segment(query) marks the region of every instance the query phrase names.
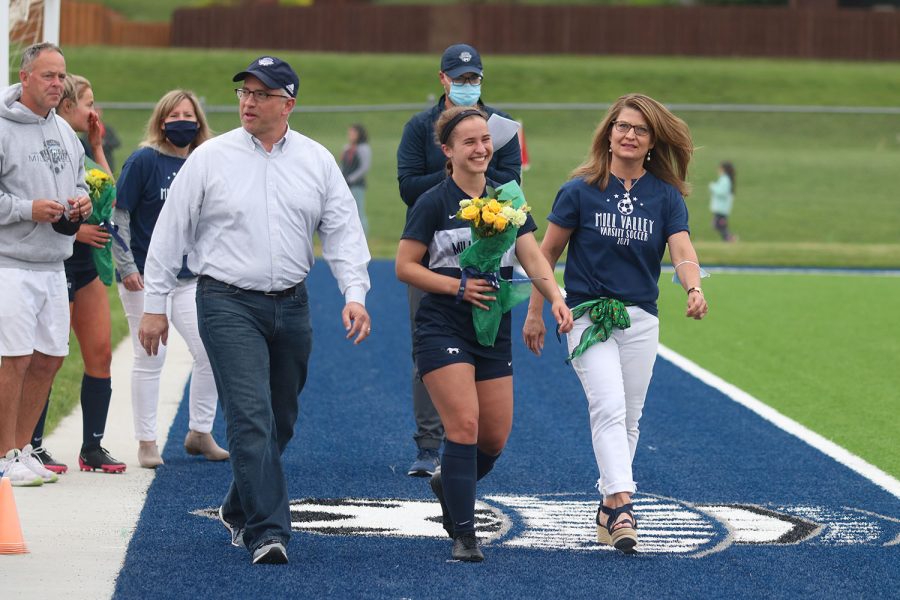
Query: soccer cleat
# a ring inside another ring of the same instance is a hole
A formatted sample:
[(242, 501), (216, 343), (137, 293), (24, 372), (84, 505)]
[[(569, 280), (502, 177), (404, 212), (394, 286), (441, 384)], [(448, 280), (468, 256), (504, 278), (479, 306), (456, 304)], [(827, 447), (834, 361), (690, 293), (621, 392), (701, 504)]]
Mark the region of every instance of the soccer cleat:
[(91, 471), (100, 470), (105, 473), (123, 473), (126, 469), (126, 464), (113, 458), (106, 449), (99, 446), (87, 449), (82, 448), (79, 457), (79, 466), (81, 471)]
[(33, 450), (33, 454), (43, 465), (47, 469), (60, 475), (66, 473), (69, 467), (66, 464), (56, 461), (49, 452), (49, 451), (42, 447), (38, 447)]
[(237, 547), (244, 547), (245, 545), (243, 541), (244, 528), (228, 521), (224, 515), (224, 506), (220, 506), (218, 513), (218, 517), (220, 521), (226, 528), (229, 532), (231, 539), (231, 545)]
[(449, 514), (449, 511), (445, 501), (442, 484), (441, 471), (439, 466), (432, 476), (430, 482), (431, 489), (438, 500), (440, 504), (442, 513), (442, 525), (449, 537), (454, 538), (454, 529), (453, 522)]
[(252, 559), (252, 564), (288, 564), (288, 559), (284, 545), (278, 540), (272, 539), (264, 542), (253, 552)]
[(484, 556), (479, 547), (475, 532), (469, 532), (460, 534), (454, 538), (452, 553), (452, 559), (467, 562), (480, 562), (484, 560)]
[(27, 487), (35, 487), (43, 485), (43, 479), (19, 461), (20, 452), (16, 449), (12, 449), (4, 457), (0, 457), (0, 475), (9, 479), (12, 486)]
[(43, 465), (34, 455), (34, 450), (30, 443), (22, 448), (22, 450), (18, 457), (18, 461), (36, 474), (42, 479), (43, 483), (54, 483), (58, 481), (58, 475), (52, 471), (46, 469)]
[(419, 477), (429, 477), (433, 475), (440, 464), (439, 454), (437, 449), (425, 448), (419, 448), (416, 461), (411, 466), (408, 472), (408, 476)]

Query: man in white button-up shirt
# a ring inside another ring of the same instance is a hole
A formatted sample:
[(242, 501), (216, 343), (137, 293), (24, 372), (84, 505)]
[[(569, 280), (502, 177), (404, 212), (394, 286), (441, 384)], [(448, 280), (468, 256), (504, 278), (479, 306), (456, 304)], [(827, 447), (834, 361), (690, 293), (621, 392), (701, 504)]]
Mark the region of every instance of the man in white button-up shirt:
[(324, 255), (346, 300), (342, 315), (348, 339), (360, 344), (371, 332), (370, 319), (363, 302), (370, 285), (367, 269), (370, 256), (353, 198), (331, 153), (318, 143), (288, 128), (288, 118), (295, 104), (299, 79), (289, 64), (265, 55), (236, 75), (242, 127), (208, 141), (193, 152), (173, 182), (153, 234), (145, 266), (145, 309), (140, 330), (141, 343), (150, 355), (167, 339), (166, 296), (174, 287), (183, 256), (188, 254), (188, 268), (200, 276), (197, 298), (200, 333), (211, 362), (225, 417), (234, 479), (218, 514), (232, 534), (232, 544), (248, 548), (254, 563), (286, 563), (290, 523), (287, 489), (280, 456), (293, 434), (298, 411), (298, 396), (306, 380), (311, 341), (308, 298), (304, 282), (314, 261), (313, 234), (318, 231)]

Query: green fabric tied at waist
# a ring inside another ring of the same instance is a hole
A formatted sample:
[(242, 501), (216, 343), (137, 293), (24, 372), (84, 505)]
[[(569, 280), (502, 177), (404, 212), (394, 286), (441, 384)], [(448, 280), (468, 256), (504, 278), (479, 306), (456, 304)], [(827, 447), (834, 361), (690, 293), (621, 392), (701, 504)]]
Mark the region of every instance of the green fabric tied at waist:
[(613, 298), (604, 297), (599, 299), (587, 301), (576, 306), (572, 311), (573, 321), (588, 313), (592, 324), (583, 332), (579, 343), (565, 361), (569, 362), (578, 357), (594, 344), (607, 341), (615, 328), (625, 330), (631, 326), (630, 317), (626, 309), (627, 306), (634, 306), (634, 303), (621, 301)]

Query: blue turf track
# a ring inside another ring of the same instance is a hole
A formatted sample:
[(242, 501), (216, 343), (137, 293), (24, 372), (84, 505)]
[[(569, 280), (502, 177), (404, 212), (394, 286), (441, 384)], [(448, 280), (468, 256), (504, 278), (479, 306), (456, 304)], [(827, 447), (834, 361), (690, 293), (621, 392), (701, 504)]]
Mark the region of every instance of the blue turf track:
[[(729, 504), (754, 505), (803, 517), (820, 528), (798, 543), (731, 543), (722, 521), (705, 518), (708, 540), (691, 552), (648, 552), (629, 558), (592, 546), (591, 512), (584, 512), (566, 535), (584, 538), (579, 549), (556, 537), (566, 518), (563, 509), (544, 533), (536, 532), (527, 510), (512, 509), (521, 499), (538, 497), (552, 507), (567, 501), (590, 508), (596, 502), (595, 469), (582, 390), (554, 338), (548, 341), (544, 357), (538, 360), (524, 349), (514, 328), (516, 412), (512, 437), (494, 472), (479, 485), (479, 496), (502, 510), (510, 529), (485, 547), (486, 561), (479, 565), (450, 563), (448, 538), (342, 535), (295, 532), (289, 547), (289, 566), (250, 566), (247, 551), (231, 547), (222, 525), (193, 511), (217, 507), (229, 481), (230, 467), (187, 457), (180, 445), (187, 427), (187, 403), (183, 401), (164, 452), (165, 466), (158, 469), (116, 586), (116, 598), (320, 598), (592, 598), (605, 597), (674, 598), (811, 598), (898, 597), (900, 558), (900, 500), (660, 359), (647, 402), (635, 467), (639, 488), (639, 518), (648, 532), (653, 502), (668, 503), (669, 511), (695, 518), (704, 506)], [(309, 279), (315, 334), (310, 380), (303, 393), (296, 436), (284, 456), (291, 499), (432, 499), (426, 481), (405, 475), (413, 454), (406, 289), (394, 279), (393, 263), (381, 261), (370, 266), (373, 284), (367, 303), (375, 334), (359, 348), (345, 342), (339, 318), (340, 296), (328, 268), (318, 263)], [(671, 542), (679, 537), (672, 524), (661, 523), (662, 536)], [(514, 327), (522, 327), (522, 307), (514, 315)], [(221, 416), (215, 430), (221, 442)]]

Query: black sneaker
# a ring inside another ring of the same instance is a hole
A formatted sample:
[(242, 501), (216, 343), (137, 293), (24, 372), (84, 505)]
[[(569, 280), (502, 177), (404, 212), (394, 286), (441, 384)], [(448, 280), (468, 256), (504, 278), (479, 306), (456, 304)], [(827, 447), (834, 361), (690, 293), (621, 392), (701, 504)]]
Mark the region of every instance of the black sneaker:
[(284, 544), (280, 541), (275, 539), (271, 539), (264, 542), (252, 553), (252, 564), (288, 564), (288, 559)]
[(430, 479), (430, 485), (433, 492), (440, 504), (442, 513), (442, 525), (450, 538), (454, 538), (454, 527), (453, 522), (449, 514), (449, 511), (445, 501), (442, 485), (441, 471), (439, 466)]
[(100, 470), (105, 473), (123, 473), (126, 469), (126, 464), (113, 458), (106, 449), (99, 446), (87, 449), (82, 448), (79, 458), (79, 466), (81, 471), (91, 471)]
[(484, 560), (484, 556), (479, 547), (475, 532), (468, 532), (460, 534), (454, 538), (452, 553), (452, 559), (467, 562), (480, 562)]
[(46, 469), (58, 474), (63, 474), (67, 472), (68, 466), (55, 460), (49, 452), (43, 447), (34, 448), (32, 455), (40, 461)]

